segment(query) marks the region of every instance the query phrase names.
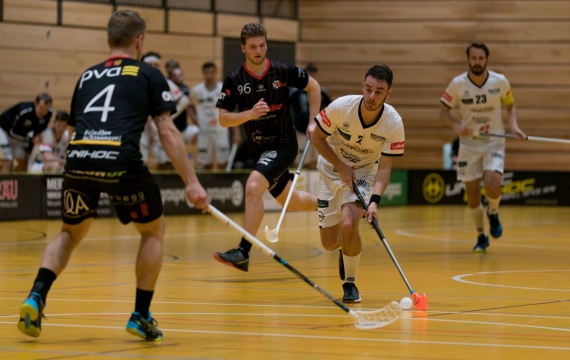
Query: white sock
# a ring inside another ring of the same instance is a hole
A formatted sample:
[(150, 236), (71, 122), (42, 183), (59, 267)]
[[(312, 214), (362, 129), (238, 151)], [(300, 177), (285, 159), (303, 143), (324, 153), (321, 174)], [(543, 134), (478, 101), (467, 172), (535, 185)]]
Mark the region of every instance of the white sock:
[(488, 197), (487, 199), (489, 204), (489, 208), (488, 210), (489, 214), (493, 215), (498, 213), (499, 204), (501, 199), (501, 196), (500, 196), (496, 199), (492, 199)]
[(345, 255), (343, 252), (343, 258), (345, 273), (345, 278), (344, 282), (347, 283), (355, 283), (356, 274), (357, 270), (359, 264), (360, 254), (359, 254), (355, 256), (351, 256)]
[(469, 208), (471, 215), (476, 227), (478, 234), (483, 234), (484, 232), (484, 225), (483, 208), (481, 204), (478, 207), (474, 208)]

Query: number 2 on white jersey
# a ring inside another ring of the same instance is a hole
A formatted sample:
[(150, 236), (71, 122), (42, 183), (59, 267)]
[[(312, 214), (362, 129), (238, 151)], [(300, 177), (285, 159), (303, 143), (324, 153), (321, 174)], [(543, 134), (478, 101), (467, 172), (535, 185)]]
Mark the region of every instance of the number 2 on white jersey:
[[(106, 87), (93, 98), (87, 105), (84, 110), (84, 113), (91, 112), (102, 112), (101, 118), (101, 122), (106, 122), (108, 115), (108, 113), (114, 111), (116, 107), (110, 106), (110, 105), (115, 86), (115, 84), (111, 84)], [(105, 94), (105, 98), (103, 106), (93, 106), (95, 102), (96, 102)]]

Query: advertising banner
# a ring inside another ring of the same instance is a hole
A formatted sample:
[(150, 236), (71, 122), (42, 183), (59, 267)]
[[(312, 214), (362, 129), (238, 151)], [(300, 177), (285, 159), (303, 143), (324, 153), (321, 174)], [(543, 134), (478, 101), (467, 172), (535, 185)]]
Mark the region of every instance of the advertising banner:
[(39, 204), (40, 194), (40, 180), (38, 176), (22, 175), (0, 175), (0, 220), (10, 220), (39, 219), (41, 213)]
[[(245, 211), (245, 184), (249, 173), (213, 173), (211, 174), (197, 174), (200, 182), (207, 192), (210, 200), (211, 204), (224, 213), (241, 212)], [(160, 188), (164, 209), (164, 215), (171, 215), (198, 214), (202, 212), (194, 208), (186, 199), (183, 182), (177, 174), (152, 174)]]
[[(558, 205), (565, 206), (570, 205), (570, 195), (569, 174), (561, 172), (540, 172), (510, 171), (504, 173), (501, 188), (501, 204), (554, 206)], [(456, 171), (434, 170), (410, 170), (409, 175), (409, 204), (413, 205), (424, 204), (466, 204), (465, 188), (464, 183), (457, 181)]]
[(404, 170), (392, 170), (389, 183), (382, 197), (380, 205), (382, 206), (389, 205), (404, 205), (408, 203), (408, 171)]

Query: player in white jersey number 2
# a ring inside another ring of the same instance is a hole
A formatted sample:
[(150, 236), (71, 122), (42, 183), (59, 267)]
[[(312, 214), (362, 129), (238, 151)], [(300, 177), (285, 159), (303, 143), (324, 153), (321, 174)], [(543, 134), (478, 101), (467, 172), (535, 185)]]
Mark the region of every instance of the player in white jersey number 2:
[[(316, 117), (316, 122), (308, 125), (312, 143), (319, 154), (317, 167), (320, 174), (320, 180), (318, 202), (318, 213), (321, 241), (324, 248), (331, 251), (340, 248), (339, 269), (340, 276), (343, 281), (343, 302), (356, 303), (362, 301), (355, 282), (362, 246), (358, 225), (364, 214), (368, 222), (377, 217), (377, 207), (389, 181), (394, 157), (403, 155), (405, 140), (402, 119), (393, 107), (385, 103), (392, 92), (391, 86), (393, 78), (392, 72), (387, 65), (375, 65), (366, 72), (362, 88), (363, 95), (352, 95), (341, 97), (334, 101)], [(352, 182), (356, 182), (359, 190), (369, 204), (366, 214), (352, 187)]]
[[(504, 168), (505, 138), (493, 138), (482, 136), (474, 136), (474, 132), (504, 133), (501, 110), (501, 105), (506, 106), (510, 131), (524, 141), (526, 134), (518, 128), (516, 109), (509, 82), (504, 75), (486, 69), (490, 50), (482, 43), (474, 42), (466, 49), (469, 71), (454, 78), (441, 97), (440, 118), (460, 136), (457, 176), (459, 180), (464, 182), (467, 195), (467, 202), (478, 233), (477, 243), (473, 249), (474, 252), (484, 253), (489, 245), (489, 239), (485, 232), (483, 210), (481, 202), (481, 178), (489, 205), (487, 212), (490, 234), (495, 238), (502, 236), (503, 230), (499, 220), (498, 211), (501, 195), (501, 185)], [(462, 119), (456, 120), (450, 112), (453, 107), (458, 107)]]

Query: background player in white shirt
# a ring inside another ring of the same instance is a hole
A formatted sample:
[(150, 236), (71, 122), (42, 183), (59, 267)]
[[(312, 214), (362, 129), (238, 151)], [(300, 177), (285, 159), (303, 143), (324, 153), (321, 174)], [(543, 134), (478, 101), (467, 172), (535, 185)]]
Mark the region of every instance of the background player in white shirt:
[[(199, 169), (225, 169), (227, 163), (229, 158), (230, 148), (229, 129), (221, 126), (219, 122), (219, 111), (216, 105), (219, 95), (222, 89), (222, 82), (217, 80), (217, 68), (214, 62), (207, 62), (202, 65), (202, 72), (204, 81), (191, 89), (191, 102), (193, 106), (198, 125), (200, 129), (200, 135), (198, 138), (198, 147), (199, 151), (198, 160)], [(238, 127), (232, 129), (233, 135), (232, 142), (238, 144), (241, 142), (241, 135)]]
[[(318, 213), (321, 241), (324, 248), (328, 250), (340, 249), (339, 270), (344, 292), (343, 302), (360, 302), (361, 300), (355, 281), (362, 246), (358, 226), (360, 220), (365, 213), (368, 223), (377, 218), (377, 205), (389, 182), (394, 157), (403, 155), (405, 140), (402, 119), (393, 107), (385, 103), (392, 92), (391, 86), (394, 75), (387, 65), (375, 65), (366, 72), (362, 87), (363, 95), (351, 95), (342, 97), (334, 101), (316, 117), (316, 123), (308, 125), (312, 143), (319, 154), (317, 167), (320, 173), (320, 183), (318, 201)], [(370, 204), (366, 214), (351, 186), (355, 181), (361, 193)]]
[(28, 166), (28, 172), (34, 173), (43, 172), (57, 172), (62, 171), (66, 160), (66, 152), (69, 139), (67, 131), (67, 122), (69, 118), (69, 114), (64, 111), (57, 111), (53, 127), (48, 128), (41, 133), (41, 140), (40, 144), (36, 144), (32, 152)]
[[(511, 133), (515, 134), (523, 141), (527, 135), (518, 128), (516, 109), (509, 82), (504, 75), (487, 70), (489, 50), (483, 43), (474, 42), (466, 49), (469, 71), (454, 78), (447, 88), (441, 98), (440, 116), (445, 123), (461, 136), (458, 159), (458, 180), (464, 181), (468, 200), (468, 205), (479, 235), (473, 252), (485, 252), (490, 243), (485, 232), (481, 198), (481, 180), (482, 178), (489, 205), (486, 215), (489, 219), (491, 236), (499, 238), (503, 231), (498, 215), (501, 192), (502, 175), (504, 170), (505, 139), (480, 136), (473, 136), (474, 131), (481, 132), (504, 133), (501, 110), (501, 105), (506, 106)], [(455, 119), (450, 110), (458, 105), (461, 120)]]

